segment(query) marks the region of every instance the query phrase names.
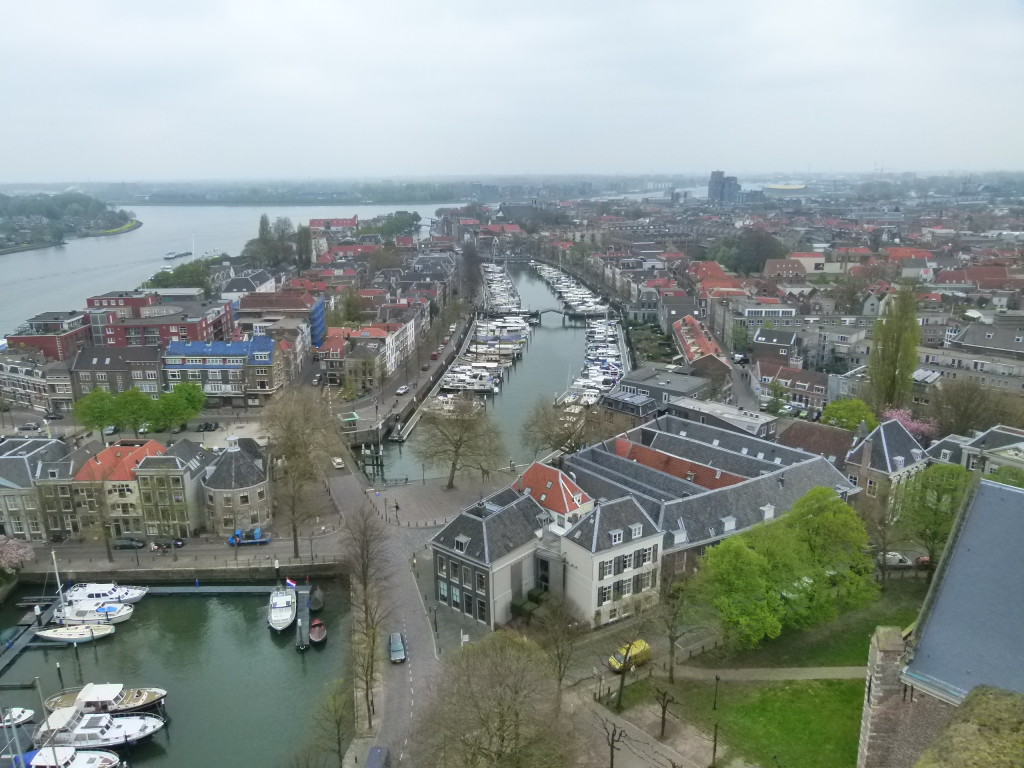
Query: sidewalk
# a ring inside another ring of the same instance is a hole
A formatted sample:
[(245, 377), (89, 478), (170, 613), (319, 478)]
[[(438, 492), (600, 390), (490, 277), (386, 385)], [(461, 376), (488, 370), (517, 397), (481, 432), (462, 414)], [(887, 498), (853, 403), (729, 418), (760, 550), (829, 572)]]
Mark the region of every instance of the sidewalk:
[(719, 669), (707, 669), (681, 665), (676, 667), (675, 674), (676, 679), (681, 679), (713, 682), (717, 679), (733, 682), (754, 681), (815, 680), (840, 679), (866, 679), (867, 668), (863, 666), (841, 667), (751, 668)]
[[(431, 553), (427, 551), (413, 557), (413, 573), (429, 619), (435, 629), (433, 640), (438, 659), (442, 659), (461, 648), (464, 642), (475, 642), (487, 636), (490, 632), (489, 628), (461, 612), (445, 605), (440, 605), (434, 595), (434, 584)], [(463, 641), (463, 635), (468, 636), (468, 640)]]
[[(366, 497), (389, 524), (405, 527), (433, 527), (443, 525), (463, 509), (496, 491), (511, 484), (518, 476), (505, 469), (491, 472), (487, 479), (482, 479), (479, 472), (462, 473), (456, 477), (456, 487), (451, 490), (445, 490), (446, 478), (427, 478), (423, 481), (400, 485), (365, 488)], [(360, 484), (366, 485), (366, 481), (358, 477)]]

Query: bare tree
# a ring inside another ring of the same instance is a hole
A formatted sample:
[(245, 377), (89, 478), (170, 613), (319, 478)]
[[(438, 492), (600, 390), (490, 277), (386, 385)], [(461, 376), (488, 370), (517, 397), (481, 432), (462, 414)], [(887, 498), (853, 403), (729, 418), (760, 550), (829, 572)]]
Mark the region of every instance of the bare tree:
[(304, 502), (309, 485), (322, 477), (323, 467), (332, 455), (336, 455), (340, 441), (337, 431), (332, 423), (324, 418), (322, 403), (313, 392), (306, 389), (291, 388), (277, 395), (263, 413), (263, 426), (269, 436), (272, 450), (282, 471), (277, 473), (275, 495), (278, 507), (291, 531), (293, 542), (293, 557), (299, 557), (299, 527), (317, 515), (317, 508)]
[(466, 646), (446, 662), (433, 698), (427, 704), (417, 730), (419, 766), (516, 766), (520, 768), (561, 768), (575, 763), (576, 744), (568, 730), (560, 725), (555, 716), (555, 687), (542, 649), (528, 638), (501, 629), (476, 643)]
[(353, 731), (353, 716), (351, 692), (343, 679), (336, 679), (326, 685), (320, 702), (313, 715), (313, 723), (317, 746), (337, 759), (338, 767), (342, 768), (344, 756)]
[(487, 412), (470, 399), (459, 399), (450, 412), (427, 411), (421, 418), (413, 450), (425, 465), (448, 468), (449, 474), (446, 489), (455, 488), (455, 475), (464, 468), (474, 468), (486, 471), (495, 468), (505, 458), (505, 451), (497, 426), (490, 418)]
[(713, 609), (701, 600), (699, 592), (693, 582), (684, 579), (673, 582), (663, 576), (659, 603), (650, 610), (649, 617), (652, 626), (667, 639), (669, 647), (668, 670), (668, 681), (674, 684), (674, 670), (678, 640), (698, 624), (710, 623), (713, 619)]
[(605, 742), (609, 749), (609, 768), (614, 768), (615, 762), (615, 754), (620, 748), (619, 743), (626, 739), (627, 735), (624, 729), (618, 726), (614, 721), (604, 718), (599, 715), (595, 715), (601, 725), (605, 735)]
[(551, 595), (534, 614), (530, 626), (530, 633), (546, 653), (557, 684), (556, 697), (556, 713), (561, 713), (561, 699), (565, 681), (577, 656), (579, 645), (586, 633), (586, 624), (563, 597), (558, 595)]
[(326, 768), (326, 756), (314, 745), (306, 745), (300, 748), (288, 759), (287, 768)]
[(659, 739), (664, 739), (666, 720), (666, 716), (669, 705), (677, 701), (666, 689), (656, 688), (655, 699), (658, 703), (660, 708), (660, 730)]
[(353, 581), (352, 590), (355, 613), (354, 640), (354, 665), (357, 687), (362, 694), (368, 726), (372, 727), (374, 711), (374, 688), (376, 683), (382, 627), (390, 612), (390, 606), (385, 597), (387, 583), (393, 570), (386, 528), (374, 509), (366, 504), (346, 516), (344, 527), (346, 538), (344, 556)]
[(630, 416), (613, 412), (603, 408), (571, 405), (563, 409), (554, 407), (541, 398), (535, 401), (521, 427), (521, 437), (524, 444), (536, 453), (545, 450), (573, 453), (587, 446), (628, 430), (634, 426)]

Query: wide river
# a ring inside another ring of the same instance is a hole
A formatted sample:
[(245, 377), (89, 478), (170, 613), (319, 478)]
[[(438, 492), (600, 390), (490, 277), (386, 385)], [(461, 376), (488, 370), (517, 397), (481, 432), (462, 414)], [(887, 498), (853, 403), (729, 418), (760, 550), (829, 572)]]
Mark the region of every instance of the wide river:
[[(329, 632), (325, 645), (300, 653), (295, 650), (293, 632), (273, 633), (266, 625), (267, 597), (258, 595), (224, 596), (151, 596), (143, 599), (128, 622), (118, 624), (114, 636), (82, 645), (77, 649), (27, 650), (2, 676), (2, 684), (31, 683), (37, 676), (47, 697), (60, 689), (90, 682), (114, 682), (132, 686), (157, 686), (168, 691), (166, 708), (167, 726), (148, 743), (133, 749), (128, 760), (133, 767), (172, 768), (207, 766), (234, 768), (283, 766), (316, 736), (313, 718), (327, 682), (348, 677), (347, 662), (349, 627), (347, 592), (340, 582), (322, 582), (326, 604), (321, 614)], [(39, 696), (32, 690), (1, 690), (0, 707), (25, 707), (40, 712)], [(15, 607), (13, 598), (0, 611), (0, 625), (9, 627), (26, 612)], [(39, 587), (29, 589), (28, 594), (41, 594)]]
[(363, 220), (398, 210), (417, 210), (424, 219), (432, 218), (438, 208), (456, 204), (437, 203), (428, 205), (276, 206), (141, 206), (134, 209), (143, 226), (131, 232), (108, 237), (75, 239), (62, 246), (0, 256), (0, 335), (12, 332), (28, 318), (47, 311), (70, 311), (84, 308), (86, 297), (115, 290), (133, 290), (167, 264), (178, 265), (181, 261), (167, 262), (163, 257), (167, 252), (226, 253), (231, 256), (239, 255), (246, 241), (256, 237), (261, 214), (266, 213), (272, 221), (277, 217), (288, 217), (295, 226), (307, 223), (312, 218), (338, 218), (356, 216)]

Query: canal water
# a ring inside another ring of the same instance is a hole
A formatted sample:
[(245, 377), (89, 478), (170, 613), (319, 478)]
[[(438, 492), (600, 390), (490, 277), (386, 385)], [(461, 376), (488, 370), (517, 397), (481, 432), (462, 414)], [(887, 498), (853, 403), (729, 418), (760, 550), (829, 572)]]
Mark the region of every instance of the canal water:
[[(296, 652), (294, 629), (276, 635), (266, 627), (267, 596), (149, 596), (139, 603), (131, 620), (117, 625), (114, 636), (72, 649), (28, 650), (0, 677), (1, 684), (28, 682), (39, 676), (45, 696), (59, 691), (58, 661), (65, 688), (89, 682), (114, 682), (132, 686), (154, 686), (167, 689), (167, 726), (149, 742), (132, 749), (129, 759), (131, 766), (150, 768), (283, 766), (315, 736), (314, 716), (326, 683), (348, 676), (349, 607), (343, 582), (321, 582), (326, 604), (320, 614), (328, 628), (328, 641), (303, 653)], [(35, 709), (38, 724), (41, 705), (34, 690), (0, 690), (0, 706)], [(15, 607), (11, 598), (0, 612), (0, 626), (10, 627), (27, 611)], [(38, 586), (22, 593), (40, 594)]]
[[(537, 398), (550, 403), (566, 390), (569, 383), (578, 376), (584, 360), (586, 333), (584, 324), (563, 324), (561, 315), (549, 313), (542, 316), (542, 324), (535, 327), (521, 360), (507, 370), (500, 394), (488, 397), (486, 402), (491, 416), (498, 427), (507, 455), (505, 462), (513, 461), (520, 464), (540, 458), (522, 443), (519, 429)], [(521, 298), (523, 310), (562, 309), (562, 303), (535, 271), (526, 264), (512, 264), (509, 270)], [(438, 476), (439, 470), (422, 466), (412, 449), (417, 437), (415, 428), (406, 444), (385, 442), (385, 478), (391, 480), (406, 478), (413, 480), (426, 476)]]

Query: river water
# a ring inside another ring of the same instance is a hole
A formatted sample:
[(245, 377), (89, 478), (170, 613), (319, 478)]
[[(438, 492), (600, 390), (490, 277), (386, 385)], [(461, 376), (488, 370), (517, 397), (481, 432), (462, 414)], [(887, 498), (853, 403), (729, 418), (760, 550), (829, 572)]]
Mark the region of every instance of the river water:
[[(46, 697), (60, 689), (57, 662), (66, 688), (89, 682), (116, 682), (131, 686), (154, 686), (167, 689), (167, 726), (150, 741), (131, 750), (130, 765), (151, 768), (180, 768), (187, 765), (238, 768), (282, 766), (315, 736), (313, 716), (327, 682), (346, 677), (349, 621), (346, 591), (340, 582), (322, 582), (326, 604), (320, 614), (328, 628), (328, 639), (322, 646), (300, 653), (295, 650), (293, 630), (275, 634), (266, 627), (267, 597), (258, 595), (222, 596), (149, 596), (140, 603), (130, 621), (118, 624), (113, 637), (80, 645), (78, 649), (28, 650), (2, 675), (4, 684), (30, 682), (38, 675)], [(35, 709), (38, 724), (41, 705), (34, 690), (1, 690), (0, 705)], [(12, 626), (26, 611), (15, 607), (12, 598), (0, 612), (0, 626)], [(28, 589), (27, 594), (40, 594), (39, 587)]]
[(137, 207), (135, 213), (144, 226), (131, 232), (108, 237), (72, 239), (66, 245), (0, 256), (0, 335), (12, 332), (28, 318), (47, 311), (70, 311), (84, 309), (86, 297), (116, 290), (132, 290), (169, 263), (163, 257), (167, 252), (222, 253), (237, 256), (247, 240), (256, 237), (261, 214), (266, 213), (272, 221), (277, 217), (289, 217), (295, 226), (306, 223), (312, 218), (349, 217), (356, 215), (363, 220), (398, 210), (418, 211), (424, 219), (432, 218), (436, 209), (456, 204), (438, 203), (426, 205), (278, 206), (168, 206)]
[[(584, 325), (562, 325), (560, 315), (550, 313), (543, 315), (543, 324), (535, 327), (521, 360), (507, 370), (500, 394), (487, 398), (487, 406), (500, 432), (507, 455), (506, 461), (514, 461), (519, 464), (539, 458), (521, 442), (520, 429), (523, 420), (536, 400), (542, 399), (549, 403), (566, 390), (569, 383), (578, 376), (584, 360), (586, 335)], [(533, 269), (525, 265), (512, 264), (510, 270), (524, 309), (562, 309), (562, 303)], [(385, 478), (391, 480), (420, 478), (425, 474), (437, 477), (439, 470), (423, 467), (412, 449), (417, 437), (415, 428), (406, 444), (385, 442)]]

